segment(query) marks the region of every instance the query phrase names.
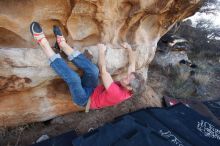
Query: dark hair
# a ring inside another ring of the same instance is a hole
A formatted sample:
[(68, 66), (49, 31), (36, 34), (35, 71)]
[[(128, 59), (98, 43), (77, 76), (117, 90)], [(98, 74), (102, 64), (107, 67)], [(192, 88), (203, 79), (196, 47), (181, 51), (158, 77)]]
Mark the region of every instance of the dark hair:
[(145, 80), (141, 74), (139, 73), (133, 72), (130, 74), (133, 74), (135, 78), (130, 81), (130, 83), (129, 83), (132, 89), (132, 91), (134, 95), (138, 95), (142, 93), (145, 89)]

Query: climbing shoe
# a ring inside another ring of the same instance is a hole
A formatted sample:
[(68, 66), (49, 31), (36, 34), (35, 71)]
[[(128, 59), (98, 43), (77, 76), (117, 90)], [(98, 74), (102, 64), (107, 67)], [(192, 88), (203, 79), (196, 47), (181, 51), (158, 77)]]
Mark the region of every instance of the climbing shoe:
[(31, 31), (33, 38), (38, 42), (36, 43), (40, 43), (43, 38), (45, 38), (45, 36), (41, 27), (39, 23), (37, 22), (32, 22), (30, 26), (30, 33)]

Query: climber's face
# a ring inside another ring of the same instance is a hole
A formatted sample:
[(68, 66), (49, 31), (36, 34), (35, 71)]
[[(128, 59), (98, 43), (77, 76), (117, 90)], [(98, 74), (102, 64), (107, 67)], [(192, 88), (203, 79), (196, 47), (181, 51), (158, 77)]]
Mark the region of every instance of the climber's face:
[(120, 80), (121, 85), (129, 90), (132, 90), (132, 86), (131, 88), (130, 83), (134, 78), (135, 80), (135, 77), (132, 73), (126, 76)]

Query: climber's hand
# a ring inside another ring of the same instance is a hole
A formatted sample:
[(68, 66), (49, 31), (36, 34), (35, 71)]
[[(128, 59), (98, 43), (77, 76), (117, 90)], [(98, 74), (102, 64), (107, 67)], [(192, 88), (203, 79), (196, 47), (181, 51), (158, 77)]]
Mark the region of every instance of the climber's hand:
[(128, 50), (128, 51), (132, 51), (132, 49), (130, 45), (126, 42), (124, 42), (120, 44), (121, 46), (122, 47)]

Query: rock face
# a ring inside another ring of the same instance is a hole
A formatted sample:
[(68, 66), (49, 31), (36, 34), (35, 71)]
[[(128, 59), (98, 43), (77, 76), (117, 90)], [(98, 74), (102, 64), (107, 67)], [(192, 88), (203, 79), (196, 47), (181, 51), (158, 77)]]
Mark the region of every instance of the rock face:
[(97, 58), (98, 54), (95, 45), (101, 42), (107, 44), (108, 48), (106, 58), (108, 71), (118, 79), (126, 70), (128, 62), (126, 51), (119, 47), (119, 43), (123, 41), (129, 42), (137, 51), (138, 56), (136, 64), (137, 68), (141, 72), (147, 77), (148, 66), (154, 56), (158, 40), (177, 22), (195, 13), (199, 7), (201, 2), (200, 0), (186, 0), (182, 1), (178, 0), (121, 0), (48, 0), (24, 0), (20, 1), (14, 0), (0, 0), (0, 7), (0, 92), (0, 126), (9, 126), (31, 122), (47, 120), (56, 116), (81, 109), (73, 104), (70, 97), (68, 89), (64, 82), (56, 76), (49, 66), (46, 58), (37, 44), (33, 43), (31, 35), (29, 31), (29, 26), (32, 21), (37, 21), (41, 23), (48, 39), (53, 46), (55, 39), (52, 32), (52, 26), (56, 24), (61, 27), (69, 43), (82, 51), (86, 49), (92, 53), (93, 57), (93, 62), (97, 64)]
[(152, 63), (160, 66), (165, 68), (166, 67), (170, 65), (174, 66), (179, 64), (181, 60), (184, 60), (190, 62), (187, 55), (187, 50), (190, 50), (191, 46), (189, 42), (185, 39), (176, 35), (167, 33), (167, 34), (162, 37), (158, 43), (157, 47), (157, 51), (155, 55), (155, 58)]

